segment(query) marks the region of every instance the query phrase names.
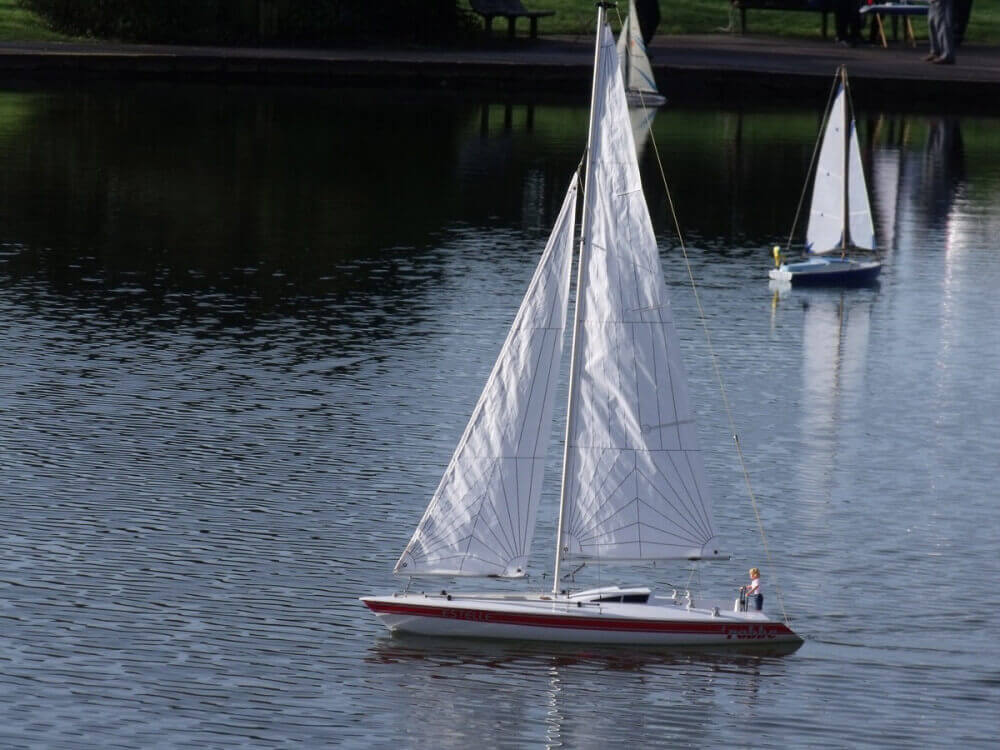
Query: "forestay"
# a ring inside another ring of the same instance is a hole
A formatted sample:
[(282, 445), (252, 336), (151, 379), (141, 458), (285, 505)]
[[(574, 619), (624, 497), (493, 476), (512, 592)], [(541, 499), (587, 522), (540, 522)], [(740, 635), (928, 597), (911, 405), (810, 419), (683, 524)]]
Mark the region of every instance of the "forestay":
[(395, 574), (408, 575), (420, 574), (519, 577), (525, 574), (541, 490), (566, 318), (577, 194), (577, 179), (574, 175), (544, 252), (500, 354), (449, 465), (415, 533), (395, 567)]
[(605, 26), (595, 87), (593, 136), (586, 196), (580, 303), (572, 402), (570, 409), (562, 548), (565, 557), (610, 560), (640, 560), (709, 557), (715, 554), (710, 498), (684, 373), (655, 240), (642, 189), (623, 85), (611, 32)]

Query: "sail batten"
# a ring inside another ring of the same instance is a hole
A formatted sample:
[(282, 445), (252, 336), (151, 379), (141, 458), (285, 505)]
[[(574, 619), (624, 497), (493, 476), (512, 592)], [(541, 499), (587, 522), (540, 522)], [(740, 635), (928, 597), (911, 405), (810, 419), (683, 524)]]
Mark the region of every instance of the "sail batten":
[(577, 179), (574, 174), (541, 259), (499, 355), (463, 435), (417, 529), (397, 563), (394, 573), (404, 575), (491, 576), (516, 577), (525, 576), (543, 480), (566, 318), (577, 196)]
[(583, 262), (578, 293), (580, 307), (576, 346), (581, 350), (572, 376), (575, 396), (570, 405), (564, 515), (560, 548), (566, 558), (636, 561), (710, 556), (715, 534), (711, 524), (711, 501), (697, 440), (696, 426), (656, 243), (641, 184), (623, 81), (609, 28), (603, 28), (594, 98), (594, 126), (585, 206)]

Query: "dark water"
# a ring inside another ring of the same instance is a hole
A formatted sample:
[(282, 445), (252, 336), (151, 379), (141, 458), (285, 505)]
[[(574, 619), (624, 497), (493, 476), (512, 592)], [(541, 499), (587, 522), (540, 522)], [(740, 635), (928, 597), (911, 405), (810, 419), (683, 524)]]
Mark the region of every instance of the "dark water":
[[(662, 111), (653, 124), (741, 436), (772, 557), (764, 551), (731, 442), (651, 145), (642, 152), (647, 189), (684, 345), (715, 497), (717, 522), (734, 560), (694, 573), (704, 592), (728, 598), (751, 564), (763, 567), (769, 607), (778, 610), (777, 589), (805, 645), (790, 657), (391, 639), (355, 597), (396, 587), (390, 573), (450, 455), (537, 259), (584, 140), (587, 113), (578, 107), (505, 107), (449, 97), (192, 86), (0, 92), (0, 534), (0, 746), (45, 748), (260, 747), (987, 746), (995, 740), (1000, 689), (1000, 492), (1000, 256), (1000, 121), (862, 112), (861, 133), (886, 266), (877, 289), (777, 293), (766, 280), (770, 246), (787, 238), (819, 121), (814, 111)], [(579, 582), (688, 582), (691, 571), (671, 566), (651, 571), (584, 571)], [(536, 540), (535, 575), (550, 567), (555, 488), (549, 487)]]

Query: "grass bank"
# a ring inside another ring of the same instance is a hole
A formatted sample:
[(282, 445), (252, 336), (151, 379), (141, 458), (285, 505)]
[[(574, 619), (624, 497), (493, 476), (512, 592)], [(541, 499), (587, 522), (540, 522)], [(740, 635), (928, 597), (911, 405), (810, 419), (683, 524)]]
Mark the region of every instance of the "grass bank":
[[(713, 33), (723, 31), (738, 23), (736, 16), (730, 14), (729, 0), (685, 0), (681, 2), (660, 0), (662, 19), (657, 31), (659, 35)], [(527, 8), (555, 10), (556, 16), (540, 19), (539, 30), (542, 35), (566, 34), (575, 35), (589, 35), (593, 33), (594, 13), (592, 0), (523, 0)], [(0, 0), (0, 41), (66, 41), (72, 38), (50, 30), (38, 15), (21, 7), (18, 0)], [(748, 24), (753, 34), (808, 38), (820, 38), (820, 13), (765, 11), (749, 11)], [(974, 0), (966, 37), (970, 42), (1000, 45), (1000, 0)], [(611, 10), (613, 25), (617, 28), (617, 12), (623, 17), (627, 11), (627, 0), (620, 0), (618, 11)], [(926, 38), (926, 21), (917, 18), (913, 26), (919, 38)], [(501, 19), (493, 25), (504, 31), (507, 22)], [(458, 0), (460, 6), (467, 7), (467, 0)], [(520, 24), (524, 29), (527, 24), (522, 18)]]
[[(730, 3), (726, 0), (660, 0), (661, 20), (657, 34), (700, 34), (718, 32), (733, 26), (738, 29), (738, 14), (730, 15)], [(593, 34), (594, 10), (592, 0), (522, 0), (529, 9), (556, 10), (556, 16), (540, 19), (539, 28), (541, 34)], [(752, 33), (787, 37), (820, 38), (821, 14), (812, 12), (791, 12), (750, 10), (747, 15), (748, 28)], [(975, 43), (1000, 44), (1000, 0), (974, 0), (966, 38)], [(627, 15), (628, 0), (619, 0), (619, 9), (610, 11), (613, 27), (618, 27), (616, 14)], [(918, 38), (926, 38), (927, 24), (923, 18), (914, 19), (913, 27)], [(506, 21), (500, 19), (494, 26), (501, 29), (506, 29)], [(829, 20), (829, 34), (833, 34), (833, 18), (831, 13)]]
[(17, 0), (0, 0), (0, 41), (65, 41), (71, 38), (49, 29), (38, 15), (21, 7)]

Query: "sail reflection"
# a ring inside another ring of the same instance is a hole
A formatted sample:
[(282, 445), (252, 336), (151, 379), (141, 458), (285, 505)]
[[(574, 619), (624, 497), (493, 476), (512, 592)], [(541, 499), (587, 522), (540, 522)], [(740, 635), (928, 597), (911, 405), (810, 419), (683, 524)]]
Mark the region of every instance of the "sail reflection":
[(841, 290), (809, 290), (808, 294), (792, 294), (790, 286), (771, 282), (773, 295), (772, 326), (780, 308), (800, 304), (803, 311), (801, 424), (800, 439), (801, 452), (796, 462), (803, 490), (829, 498), (832, 493), (842, 429), (851, 423), (851, 413), (860, 407), (865, 387), (871, 313), (877, 294), (877, 288)]
[[(739, 683), (729, 698), (751, 714), (758, 708), (762, 680), (784, 672), (786, 660), (773, 650), (744, 652), (617, 647), (550, 643), (478, 641), (470, 642), (398, 634), (378, 641), (367, 651), (366, 662), (374, 669), (388, 664), (399, 688), (388, 687), (387, 700), (415, 746), (432, 745), (435, 738), (473, 730), (497, 732), (493, 737), (478, 736), (477, 741), (518, 744), (516, 738), (528, 739), (547, 747), (604, 748), (609, 731), (623, 742), (640, 746), (707, 745), (710, 734), (705, 719), (718, 709), (718, 701), (723, 698), (716, 687), (720, 677)], [(503, 691), (465, 691), (469, 683), (504, 686)], [(621, 715), (643, 715), (642, 722), (620, 722)], [(488, 704), (476, 705), (484, 693), (489, 696)], [(521, 689), (510, 689), (514, 673)], [(489, 716), (487, 729), (482, 716)]]

